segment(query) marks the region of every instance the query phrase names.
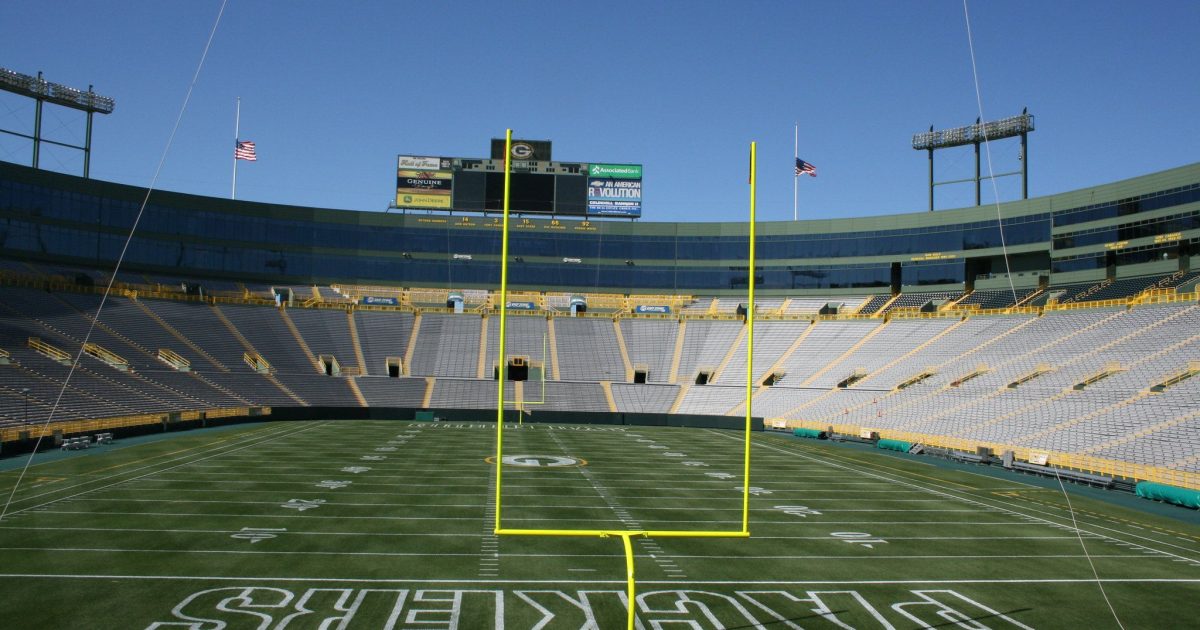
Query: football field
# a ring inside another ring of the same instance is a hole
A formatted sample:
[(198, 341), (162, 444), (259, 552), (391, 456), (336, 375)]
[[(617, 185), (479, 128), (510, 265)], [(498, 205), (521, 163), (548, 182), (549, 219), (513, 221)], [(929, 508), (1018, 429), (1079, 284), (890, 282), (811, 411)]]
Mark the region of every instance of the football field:
[[(362, 628), (625, 628), (625, 556), (620, 538), (495, 536), (494, 423), (328, 421), (263, 423), (189, 432), (35, 457), (0, 523), (0, 627), (9, 628), (357, 629)], [(1200, 526), (1072, 493), (1075, 521), (1060, 491), (1018, 476), (992, 476), (778, 434), (757, 433), (753, 441), (749, 539), (634, 538), (639, 628), (1117, 628), (1114, 611), (1125, 628), (1196, 628), (1200, 597)], [(741, 527), (743, 437), (741, 432), (692, 428), (528, 424), (504, 429), (503, 527), (524, 529), (737, 530)], [(24, 457), (1, 461), (0, 489), (7, 500)]]

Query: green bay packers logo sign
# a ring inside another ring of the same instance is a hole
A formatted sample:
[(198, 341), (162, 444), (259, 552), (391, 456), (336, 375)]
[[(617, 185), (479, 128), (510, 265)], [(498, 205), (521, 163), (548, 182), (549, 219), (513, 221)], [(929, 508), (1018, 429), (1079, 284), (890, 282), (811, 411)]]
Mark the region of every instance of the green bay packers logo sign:
[[(539, 455), (511, 455), (503, 457), (502, 461), (504, 465), (527, 467), (575, 467), (587, 465), (587, 461), (580, 458), (565, 456)], [(490, 464), (495, 464), (495, 457), (488, 457), (485, 461)]]
[(513, 158), (519, 160), (527, 160), (533, 157), (535, 152), (532, 146), (523, 142), (517, 142), (512, 144), (510, 152)]

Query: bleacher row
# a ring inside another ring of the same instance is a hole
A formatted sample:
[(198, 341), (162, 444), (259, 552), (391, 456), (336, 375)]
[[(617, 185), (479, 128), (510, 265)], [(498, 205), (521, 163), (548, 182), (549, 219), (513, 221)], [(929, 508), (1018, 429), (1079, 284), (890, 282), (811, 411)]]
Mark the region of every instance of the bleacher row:
[[(806, 423), (847, 424), (1047, 449), (1200, 472), (1200, 446), (1192, 436), (1200, 425), (1200, 378), (1189, 378), (1200, 366), (1200, 305), (1187, 301), (957, 317), (869, 319), (768, 319), (755, 323), (754, 383), (772, 382), (754, 395), (754, 415)], [(101, 302), (99, 294), (0, 285), (0, 425), (43, 422), (57, 401), (55, 421), (210, 408), (299, 405), (488, 408), (495, 405), (496, 385), (492, 377), (499, 342), (498, 317), (478, 314), (325, 308), (298, 308), (109, 296), (94, 328), (90, 316)], [(743, 414), (746, 376), (747, 328), (737, 319), (509, 316), (506, 354), (523, 357), (544, 370), (546, 382), (509, 383), (506, 399), (553, 410)], [(65, 390), (62, 385), (88, 331), (94, 351), (84, 353)], [(327, 358), (336, 361), (342, 376), (328, 375)], [(163, 349), (180, 360), (163, 360)]]

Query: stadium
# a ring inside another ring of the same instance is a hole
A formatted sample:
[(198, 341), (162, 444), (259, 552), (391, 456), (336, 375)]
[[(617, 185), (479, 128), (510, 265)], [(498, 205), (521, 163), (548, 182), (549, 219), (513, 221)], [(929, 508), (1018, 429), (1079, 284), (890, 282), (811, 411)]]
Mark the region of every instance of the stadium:
[[(113, 112), (112, 99), (0, 68), (0, 88), (36, 100), (37, 122), (31, 140), (32, 164), (18, 163), (0, 137), (0, 491), (0, 578), (6, 628), (580, 628), (1170, 628), (1194, 626), (1200, 588), (1200, 365), (1200, 162), (1031, 197), (1026, 187), (1030, 114), (975, 125), (913, 136), (912, 148), (929, 153), (929, 208), (918, 213), (863, 206), (854, 216), (784, 220), (756, 218), (757, 147), (750, 144), (750, 211), (721, 208), (721, 220), (660, 220), (642, 207), (643, 163), (556, 159), (551, 141), (492, 137), (488, 156), (449, 157), (462, 150), (396, 156), (395, 193), (386, 212), (243, 200), (91, 178), (92, 114)], [(934, 209), (934, 189), (935, 183), (934, 149), (975, 146), (975, 205)], [(981, 174), (981, 146), (1020, 136), (1021, 198), (982, 203), (981, 184), (1007, 174)], [(87, 111), (87, 139), (79, 146), (41, 137), (45, 104)], [(83, 177), (39, 165), (39, 150), (83, 150)], [(235, 132), (233, 191), (239, 160), (256, 160), (255, 145)], [(796, 152), (795, 180), (817, 172)]]

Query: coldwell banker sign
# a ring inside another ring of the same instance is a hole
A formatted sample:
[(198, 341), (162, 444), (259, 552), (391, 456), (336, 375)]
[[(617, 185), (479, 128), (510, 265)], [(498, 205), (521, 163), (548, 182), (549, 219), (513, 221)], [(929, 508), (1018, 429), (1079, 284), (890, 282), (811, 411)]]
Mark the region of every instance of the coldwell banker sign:
[(588, 213), (601, 215), (641, 217), (642, 178), (642, 166), (638, 164), (589, 164), (588, 169)]

